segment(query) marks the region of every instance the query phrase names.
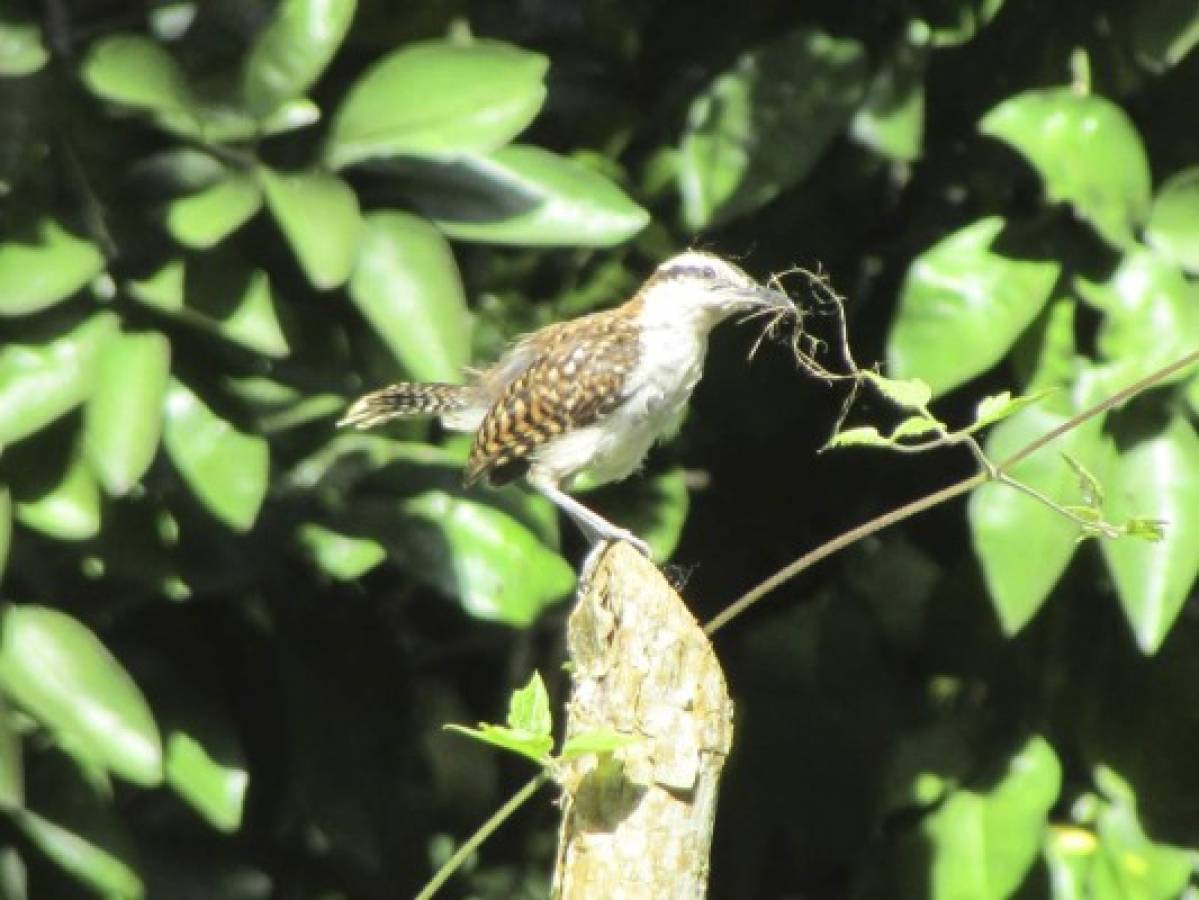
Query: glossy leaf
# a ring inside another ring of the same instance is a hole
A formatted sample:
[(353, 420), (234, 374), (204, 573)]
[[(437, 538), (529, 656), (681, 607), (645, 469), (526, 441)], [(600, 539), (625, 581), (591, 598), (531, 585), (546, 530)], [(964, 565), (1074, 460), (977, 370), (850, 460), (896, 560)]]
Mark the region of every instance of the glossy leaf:
[(1154, 72), (1162, 72), (1182, 61), (1199, 42), (1199, 12), (1192, 0), (1158, 0), (1154, 3), (1136, 7), (1131, 18), (1131, 34), (1133, 50), (1139, 62)]
[(995, 365), (1043, 308), (1058, 277), (1060, 265), (1052, 260), (1021, 260), (1005, 256), (991, 248), (1005, 226), (1002, 218), (990, 217), (978, 221), (946, 237), (916, 259), (909, 269), (901, 291), (899, 309), (887, 342), (888, 371), (896, 378), (920, 377), (938, 397)]
[(213, 333), (267, 356), (286, 357), (290, 351), (276, 309), (276, 302), (266, 273), (261, 270), (251, 270), (243, 262), (220, 255), (208, 254), (190, 261), (174, 260), (146, 279), (129, 284), (129, 292), (137, 300), (171, 317)]
[(91, 467), (108, 493), (121, 497), (140, 481), (156, 455), (162, 428), (162, 414), (170, 368), (171, 344), (163, 334), (151, 332), (117, 334), (105, 344), (98, 360), (95, 387), (85, 409), (84, 428), (84, 449)]
[(927, 897), (960, 900), (1002, 900), (1013, 894), (1035, 862), (1046, 827), (1046, 817), (1057, 798), (1061, 783), (1061, 767), (1053, 750), (1043, 738), (1033, 736), (1012, 756), (998, 778), (985, 786), (956, 790), (922, 823), (922, 832), (931, 845)]
[(304, 523), (297, 531), (298, 540), (320, 569), (332, 577), (341, 580), (355, 580), (375, 568), (386, 559), (386, 549), (373, 539), (348, 535), (316, 523)]
[(865, 92), (868, 76), (864, 52), (860, 43), (804, 28), (744, 54), (691, 103), (682, 140), (679, 177), (685, 223), (692, 231), (715, 225), (764, 205), (808, 174), (830, 142), (843, 130)]
[(3, 613), (3, 629), (0, 635), (0, 681), (6, 694), (61, 741), (70, 742), (72, 753), (81, 755), (119, 776), (144, 786), (154, 786), (162, 781), (162, 745), (153, 717), (137, 685), (92, 631), (77, 620), (57, 610), (36, 606), (11, 606)]
[(247, 531), (254, 523), (267, 490), (269, 471), (269, 447), (263, 438), (238, 431), (232, 424), (216, 415), (199, 397), (179, 381), (172, 379), (167, 394), (163, 443), (174, 465), (196, 498), (215, 516), (235, 531)]
[[(1100, 309), (1104, 316), (1098, 338), (1098, 350), (1110, 363), (1113, 383), (1128, 384), (1178, 359), (1199, 345), (1199, 287), (1185, 279), (1178, 268), (1152, 251), (1140, 250), (1127, 253), (1108, 282), (1097, 284), (1078, 279), (1075, 286), (1082, 296)], [(1189, 372), (1181, 372), (1170, 380), (1178, 381), (1188, 376)]]
[(59, 477), (32, 496), (17, 496), (16, 519), (23, 525), (59, 540), (70, 541), (88, 540), (96, 536), (101, 527), (101, 506), (100, 487), (82, 452), (76, 450), (71, 453)]
[(1145, 230), (1145, 240), (1163, 255), (1177, 263), (1191, 274), (1199, 274), (1199, 167), (1192, 167), (1178, 172), (1163, 184), (1154, 201)]
[(1199, 438), (1185, 417), (1177, 415), (1162, 432), (1147, 438), (1122, 451), (1108, 483), (1108, 518), (1116, 522), (1135, 514), (1165, 521), (1165, 538), (1157, 543), (1130, 539), (1103, 542), (1102, 550), (1115, 582), (1122, 607), (1143, 653), (1156, 653), (1172, 627), (1199, 574)]
[(58, 338), (41, 345), (9, 344), (0, 348), (0, 445), (12, 443), (38, 431), (85, 400), (92, 388), (95, 363), (100, 349), (116, 328), (116, 317), (109, 313), (98, 313)]
[(92, 93), (106, 100), (155, 114), (164, 126), (186, 133), (198, 133), (199, 125), (194, 108), (194, 99), (183, 72), (165, 48), (151, 39), (140, 35), (125, 34), (106, 37), (93, 43), (81, 66), (81, 78)]
[(260, 210), (262, 203), (262, 195), (257, 183), (250, 175), (234, 173), (206, 187), (197, 193), (174, 200), (169, 204), (166, 214), (166, 226), (173, 238), (181, 244), (192, 249), (207, 249), (219, 243), (239, 228)]
[(357, 198), (352, 189), (337, 175), (317, 170), (294, 173), (278, 173), (263, 167), (259, 172), (269, 209), (283, 232), (308, 279), (318, 289), (326, 290), (341, 286), (349, 276), (358, 251), (361, 221)]
[(434, 220), (447, 235), (458, 240), (526, 246), (613, 246), (640, 232), (649, 221), (649, 214), (604, 176), (573, 160), (533, 146), (511, 145), (486, 156), (463, 156), (441, 163), (431, 163), (416, 170), (422, 177), (408, 188), (418, 209)]
[(143, 884), (136, 871), (116, 856), (81, 836), (46, 819), (29, 810), (19, 810), (10, 813), (10, 817), (27, 839), (61, 869), (110, 900), (140, 900), (145, 896)]
[(9, 77), (30, 75), (41, 69), (49, 59), (49, 54), (46, 49), (42, 38), (41, 29), (34, 22), (0, 21), (0, 77)]
[(533, 621), (546, 606), (567, 596), (574, 584), (574, 571), (560, 555), (546, 547), (532, 531), (508, 514), (486, 504), (433, 489), (401, 502), (399, 510), (406, 519), (398, 525), (398, 539), (389, 542), (389, 551), (417, 577), (452, 596), (457, 596), (467, 612), (476, 617), (524, 627)]
[[(1079, 525), (1010, 486), (990, 482), (977, 489), (969, 498), (967, 512), (973, 543), (995, 610), (1005, 633), (1011, 635), (1021, 630), (1041, 607), (1073, 557), (1080, 535)], [(1057, 502), (1068, 505), (1080, 503), (1078, 478), (1061, 456), (1066, 452), (1103, 480), (1110, 462), (1110, 448), (1102, 437), (1102, 417), (1095, 417), (1056, 439), (1011, 469), (1009, 475)], [(994, 426), (984, 446), (988, 457), (998, 463), (1057, 426), (1098, 397), (1098, 381), (1084, 378), (1074, 393), (1056, 392), (1037, 405), (1026, 407)], [(1036, 547), (1036, 565), (1029, 565), (1029, 547)]]
[(1069, 87), (1030, 91), (1003, 101), (984, 116), (979, 125), (981, 132), (1004, 141), (1023, 154), (1041, 177), (1050, 202), (1067, 202), (1109, 243), (1122, 248), (1134, 244), (1135, 232), (1148, 216), (1151, 197), (1151, 182), (1147, 156), (1136, 128), (1121, 108), (1105, 98), (1080, 94)]
[(382, 211), (367, 215), (358, 260), (349, 284), (349, 296), (403, 368), (413, 379), (459, 383), (470, 360), (470, 321), (463, 288), (453, 254), (445, 239), (424, 219), (397, 211)]
[(285, 102), (299, 97), (307, 91), (325, 69), (345, 37), (355, 11), (356, 0), (281, 0), (272, 19), (258, 36), (248, 54), (243, 67), (241, 89), (245, 103), (254, 114), (261, 117), (272, 112)]
[(240, 827), (249, 775), (244, 768), (223, 764), (214, 759), (200, 743), (184, 731), (175, 731), (167, 738), (165, 772), (167, 783), (214, 827), (223, 832), (234, 832)]
[(386, 56), (357, 80), (335, 115), (326, 149), (326, 160), (336, 169), (368, 159), (401, 155), (436, 156), (449, 153), (486, 152), (502, 147), (522, 131), (538, 113), (545, 98), (544, 78), (549, 61), (543, 56), (494, 41), (451, 42), (438, 40), (410, 44)]
[(19, 316), (40, 311), (72, 295), (88, 284), (103, 268), (104, 260), (95, 245), (68, 232), (54, 220), (44, 219), (38, 223), (35, 235), (12, 235), (0, 244), (0, 316)]

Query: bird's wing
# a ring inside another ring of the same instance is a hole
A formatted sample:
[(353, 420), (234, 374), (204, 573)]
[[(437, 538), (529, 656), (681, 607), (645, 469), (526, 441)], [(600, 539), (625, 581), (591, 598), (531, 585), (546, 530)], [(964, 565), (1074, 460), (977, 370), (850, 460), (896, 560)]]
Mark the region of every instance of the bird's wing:
[(497, 390), (497, 397), (477, 431), (464, 476), (468, 485), (487, 473), (492, 484), (504, 484), (522, 474), (529, 456), (543, 444), (566, 431), (592, 424), (611, 411), (621, 401), (626, 378), (636, 363), (639, 350), (637, 323), (614, 310), (551, 326), (525, 339), (517, 348), (529, 361)]

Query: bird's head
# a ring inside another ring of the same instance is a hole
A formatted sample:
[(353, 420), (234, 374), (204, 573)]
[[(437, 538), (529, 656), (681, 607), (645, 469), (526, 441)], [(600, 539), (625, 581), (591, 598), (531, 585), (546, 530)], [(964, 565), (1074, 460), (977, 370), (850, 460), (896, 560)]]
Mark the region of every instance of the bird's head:
[(734, 314), (765, 310), (793, 313), (796, 309), (790, 298), (782, 292), (758, 283), (739, 267), (717, 256), (699, 251), (689, 250), (674, 256), (660, 264), (645, 286), (642, 293), (649, 311), (653, 318), (681, 320), (685, 318), (710, 327)]

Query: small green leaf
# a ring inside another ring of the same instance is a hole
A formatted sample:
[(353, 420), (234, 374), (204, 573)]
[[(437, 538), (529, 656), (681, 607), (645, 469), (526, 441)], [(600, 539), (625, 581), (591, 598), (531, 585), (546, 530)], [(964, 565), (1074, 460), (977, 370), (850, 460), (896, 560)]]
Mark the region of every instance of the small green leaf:
[(87, 464), (83, 453), (76, 449), (71, 454), (59, 478), (31, 496), (17, 496), (16, 519), (23, 525), (59, 540), (70, 541), (88, 540), (96, 536), (101, 527), (101, 501), (99, 484)]
[(999, 394), (986, 397), (977, 404), (975, 419), (968, 431), (973, 432), (1010, 417), (1024, 408), (1038, 403), (1053, 391), (1046, 389), (1027, 395), (1012, 397), (1010, 391), (1004, 391)]
[(182, 731), (176, 731), (169, 735), (166, 748), (165, 774), (167, 782), (214, 827), (223, 832), (235, 832), (240, 827), (249, 774), (242, 767), (223, 764), (215, 760), (197, 740)]
[(93, 470), (108, 493), (114, 496), (123, 496), (141, 479), (156, 455), (162, 428), (162, 414), (170, 368), (171, 343), (163, 334), (150, 332), (116, 334), (105, 344), (98, 361), (94, 391), (85, 408), (84, 427), (84, 451)]
[(70, 875), (99, 892), (102, 896), (111, 900), (140, 900), (145, 896), (143, 884), (137, 873), (120, 859), (88, 840), (28, 810), (14, 810), (8, 814), (16, 827), (50, 860)]
[(549, 63), (546, 57), (494, 41), (451, 42), (431, 41), (410, 44), (392, 53), (370, 68), (353, 86), (334, 117), (326, 150), (326, 161), (336, 169), (371, 158), (402, 155), (435, 156), (449, 153), (488, 152), (507, 144), (528, 125), (537, 114), (545, 98), (544, 78)]
[(1061, 268), (1056, 261), (1013, 259), (991, 249), (1006, 224), (1002, 218), (990, 217), (977, 221), (943, 239), (916, 259), (908, 270), (901, 292), (899, 309), (887, 342), (888, 371), (898, 378), (921, 377), (932, 389), (934, 397), (942, 395), (994, 366), (1044, 307)]
[(355, 580), (375, 568), (386, 558), (386, 549), (373, 539), (353, 536), (336, 531), (315, 523), (304, 523), (297, 531), (297, 539), (320, 569), (332, 577), (341, 580)]
[(227, 421), (218, 416), (181, 382), (172, 378), (167, 395), (163, 442), (169, 456), (191, 491), (212, 514), (234, 530), (246, 531), (253, 525), (267, 490), (269, 471), (269, 449), (266, 441), (259, 436), (242, 433)]
[(358, 260), (349, 284), (349, 296), (407, 373), (414, 379), (455, 383), (461, 381), (470, 353), (470, 322), (464, 292), (453, 253), (443, 237), (424, 219), (397, 211), (380, 211), (367, 215)]
[(741, 55), (732, 68), (713, 81), (691, 104), (681, 145), (679, 180), (686, 227), (697, 230), (727, 221), (764, 205), (802, 179), (848, 122), (865, 91), (868, 75), (864, 50), (859, 42), (802, 28)]
[(121, 777), (149, 788), (162, 782), (162, 745), (152, 714), (133, 680), (92, 631), (75, 619), (59, 611), (43, 607), (11, 605), (5, 610), (0, 638), (0, 684), (7, 695), (60, 740), (70, 742), (72, 753), (82, 755)]
[(41, 219), (32, 235), (25, 236), (14, 235), (0, 244), (0, 317), (19, 316), (40, 311), (72, 295), (88, 284), (103, 269), (104, 261), (98, 249), (90, 242), (74, 236), (52, 219)]
[(262, 135), (274, 135), (313, 125), (321, 120), (321, 109), (313, 102), (305, 97), (285, 102), (259, 123)]
[(1138, 132), (1126, 113), (1111, 101), (1092, 95), (1083, 95), (1068, 87), (1029, 91), (1003, 101), (984, 116), (979, 126), (981, 132), (1004, 141), (1022, 154), (1040, 175), (1050, 202), (1067, 202), (1108, 242), (1119, 248), (1130, 247), (1135, 241), (1135, 233), (1148, 216), (1151, 197), (1151, 181), (1148, 160)]
[(1062, 456), (1064, 460), (1077, 477), (1082, 501), (1086, 506), (1097, 509), (1102, 506), (1105, 500), (1105, 494), (1100, 482), (1083, 464), (1068, 453), (1063, 452)]
[(904, 419), (894, 428), (890, 436), (890, 441), (895, 442), (905, 438), (912, 438), (940, 432), (945, 429), (945, 425), (938, 420), (921, 415), (917, 415)]
[(477, 730), (453, 724), (444, 725), (446, 730), (462, 734), (484, 743), (490, 744), (526, 757), (543, 766), (549, 762), (549, 755), (553, 745), (552, 737), (484, 723), (480, 723)]
[(20, 22), (2, 21), (0, 25), (0, 77), (9, 77), (30, 75), (41, 69), (49, 59), (49, 54), (44, 45), (40, 27), (32, 22)]
[(357, 255), (362, 222), (356, 195), (342, 179), (334, 174), (317, 170), (294, 173), (277, 173), (263, 166), (259, 171), (269, 209), (286, 237), (310, 283), (319, 289), (327, 290), (340, 286), (349, 277)]
[(1166, 523), (1162, 520), (1134, 516), (1125, 521), (1122, 526), (1127, 536), (1151, 542), (1159, 542), (1165, 539)]
[(234, 173), (206, 187), (197, 193), (174, 200), (167, 206), (166, 225), (171, 236), (182, 245), (192, 249), (207, 249), (219, 243), (239, 228), (260, 210), (262, 203), (262, 194), (257, 182), (248, 174)]
[(861, 426), (843, 430), (832, 436), (822, 449), (822, 451), (839, 447), (854, 446), (864, 446), (889, 447), (894, 442), (889, 438), (882, 436), (874, 426)]
[(459, 240), (526, 246), (613, 246), (640, 232), (649, 221), (649, 214), (606, 177), (568, 157), (560, 156), (538, 147), (511, 144), (488, 155), (457, 155), (451, 160), (422, 163), (413, 170), (421, 177), (410, 180), (407, 190), (416, 206), (448, 235)]
[(1167, 523), (1163, 540), (1155, 543), (1137, 540), (1104, 541), (1100, 547), (1114, 579), (1122, 607), (1143, 653), (1154, 654), (1160, 647), (1179, 614), (1199, 574), (1199, 438), (1185, 417), (1179, 414), (1163, 430), (1123, 451), (1108, 483), (1110, 497), (1107, 507), (1108, 519), (1117, 522), (1130, 517), (1149, 517)]
[(1199, 165), (1179, 171), (1162, 185), (1154, 201), (1145, 230), (1145, 239), (1148, 244), (1192, 274), (1199, 274)]
[(927, 405), (932, 398), (932, 391), (928, 384), (918, 378), (902, 380), (884, 377), (874, 371), (865, 371), (863, 375), (883, 396), (905, 409), (919, 410)]
[(355, 12), (356, 0), (281, 0), (273, 17), (256, 39), (246, 58), (242, 72), (241, 89), (245, 103), (256, 116), (262, 117), (275, 111), (282, 103), (299, 97), (307, 91), (325, 69), (343, 41)]
[(539, 672), (535, 670), (525, 686), (513, 692), (510, 699), (506, 722), (511, 729), (530, 733), (541, 736), (549, 736), (552, 731), (552, 716), (550, 711), (548, 694)]
[(566, 761), (590, 754), (607, 754), (639, 742), (641, 738), (637, 735), (620, 733), (615, 731), (601, 729), (581, 733), (566, 740), (558, 757), (559, 761)]
[(166, 49), (151, 39), (140, 35), (126, 34), (102, 38), (92, 45), (81, 66), (81, 77), (85, 85), (100, 98), (154, 114), (165, 127), (185, 133), (199, 133), (199, 123), (195, 113), (193, 96), (182, 71)]

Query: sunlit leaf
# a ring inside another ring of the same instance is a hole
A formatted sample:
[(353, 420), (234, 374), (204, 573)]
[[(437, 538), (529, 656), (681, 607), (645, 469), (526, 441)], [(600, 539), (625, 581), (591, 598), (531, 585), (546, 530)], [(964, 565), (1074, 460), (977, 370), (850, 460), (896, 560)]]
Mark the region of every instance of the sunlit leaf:
[(140, 900), (145, 896), (143, 883), (137, 873), (125, 862), (94, 843), (28, 810), (18, 810), (8, 813), (14, 824), (29, 841), (65, 872), (112, 900)]
[(551, 736), (480, 722), (477, 730), (454, 724), (446, 724), (446, 730), (462, 734), (471, 738), (521, 755), (543, 765), (547, 762), (553, 746), (553, 740)]
[(1148, 516), (1165, 522), (1164, 540), (1157, 542), (1129, 539), (1102, 542), (1102, 550), (1115, 581), (1120, 601), (1141, 650), (1150, 655), (1158, 650), (1181, 610), (1199, 573), (1199, 438), (1185, 416), (1175, 416), (1165, 429), (1123, 449), (1107, 485), (1109, 498), (1106, 510), (1109, 520), (1118, 522), (1131, 516)]
[(511, 145), (488, 155), (462, 155), (446, 161), (422, 163), (413, 170), (417, 175), (406, 188), (417, 207), (453, 239), (528, 246), (610, 246), (624, 241), (644, 229), (650, 215), (606, 177), (574, 160), (534, 146)]
[(1050, 393), (1047, 389), (1030, 394), (1013, 397), (1009, 391), (1004, 391), (999, 394), (985, 397), (979, 402), (976, 408), (975, 419), (971, 426), (971, 430), (980, 429), (1010, 417), (1024, 408), (1040, 402)]
[(568, 738), (565, 742), (559, 755), (560, 760), (565, 761), (589, 754), (603, 754), (610, 753), (639, 742), (642, 738), (636, 735), (621, 733), (609, 730), (595, 730), (581, 733)]
[(197, 740), (183, 731), (175, 731), (168, 736), (166, 748), (165, 773), (167, 782), (214, 827), (225, 832), (234, 832), (240, 827), (249, 774), (242, 767), (227, 765), (215, 760)]
[(16, 519), (23, 525), (59, 540), (72, 541), (87, 540), (96, 536), (101, 527), (101, 506), (100, 487), (82, 452), (73, 449), (57, 479), (39, 487), (35, 494), (17, 496)]
[(81, 66), (81, 77), (85, 85), (95, 94), (103, 99), (154, 114), (165, 127), (186, 133), (198, 133), (200, 125), (196, 115), (193, 96), (183, 72), (165, 48), (150, 38), (140, 35), (125, 34), (106, 37), (93, 43)]
[(459, 383), (470, 360), (470, 321), (461, 280), (450, 246), (432, 225), (418, 217), (396, 211), (381, 211), (367, 215), (358, 260), (349, 284), (350, 297), (408, 374), (419, 380)]
[(863, 103), (852, 120), (850, 133), (857, 142), (890, 159), (909, 162), (920, 157), (923, 145), (925, 110), (924, 78), (928, 51), (914, 39), (927, 36), (927, 30), (911, 27), (909, 34), (883, 62), (872, 78)]
[(271, 20), (257, 37), (246, 58), (242, 72), (241, 91), (246, 104), (255, 115), (264, 116), (307, 91), (325, 69), (344, 38), (354, 14), (357, 0), (281, 0)]
[(1060, 265), (1052, 260), (1019, 260), (992, 249), (1005, 224), (1002, 218), (990, 217), (978, 221), (946, 237), (916, 259), (908, 270), (901, 292), (899, 309), (887, 342), (888, 371), (896, 378), (918, 377), (930, 386), (937, 397), (996, 365), (1043, 308), (1058, 277)]
[(529, 124), (540, 109), (545, 96), (544, 78), (549, 61), (543, 56), (494, 41), (451, 42), (438, 40), (408, 44), (375, 64), (355, 82), (334, 117), (326, 150), (327, 163), (337, 168), (372, 158), (406, 155), (422, 156), (464, 152), (489, 152), (509, 142)]
[(552, 730), (552, 716), (550, 711), (548, 694), (539, 672), (535, 670), (525, 686), (514, 691), (511, 696), (506, 722), (510, 728), (529, 732), (533, 734), (549, 736)]
[[(1191, 167), (1178, 172), (1162, 185), (1154, 201), (1145, 230), (1145, 240), (1153, 247), (1192, 274), (1199, 274), (1199, 167)], [(1195, 20), (1199, 24), (1199, 14)]]
[(134, 681), (93, 632), (77, 620), (57, 610), (36, 606), (10, 606), (5, 610), (0, 638), (0, 684), (7, 695), (52, 734), (71, 744), (71, 753), (82, 754), (115, 774), (141, 785), (152, 786), (162, 782), (162, 742), (151, 712)]
[(32, 234), (12, 233), (0, 244), (0, 316), (18, 316), (40, 311), (76, 293), (102, 270), (104, 261), (98, 249), (91, 242), (73, 235), (52, 219), (42, 219)]
[(269, 464), (269, 447), (263, 438), (238, 431), (232, 424), (216, 415), (201, 399), (179, 381), (172, 379), (167, 394), (163, 443), (173, 463), (192, 492), (211, 513), (231, 528), (240, 531), (248, 530), (254, 523), (268, 486)]
[(928, 404), (932, 398), (932, 391), (928, 384), (919, 378), (905, 379), (887, 378), (875, 372), (865, 371), (864, 376), (883, 396), (905, 409), (919, 409)]
[(839, 447), (860, 446), (886, 447), (892, 444), (891, 439), (882, 435), (875, 426), (859, 426), (838, 431), (825, 445), (821, 450), (826, 450)]
[(889, 438), (893, 442), (903, 438), (915, 438), (939, 432), (945, 428), (944, 424), (935, 419), (919, 415), (906, 418), (896, 425)]
[(338, 580), (355, 580), (375, 568), (386, 558), (386, 549), (373, 539), (344, 534), (316, 523), (305, 523), (297, 530), (297, 539), (321, 570)]
[(207, 249), (222, 241), (257, 213), (262, 204), (262, 195), (256, 181), (248, 174), (234, 173), (216, 182), (197, 193), (172, 201), (167, 208), (166, 225), (169, 232), (180, 244), (193, 249)]
[(49, 59), (49, 54), (45, 47), (40, 27), (33, 22), (3, 21), (0, 25), (0, 77), (9, 77), (30, 75), (41, 69)]
[(106, 344), (99, 357), (94, 390), (85, 408), (84, 427), (84, 448), (88, 461), (109, 494), (120, 497), (137, 484), (155, 457), (161, 435), (163, 406), (170, 369), (170, 343), (164, 335), (151, 331), (115, 335)]
[(694, 231), (725, 221), (762, 206), (807, 175), (828, 145), (847, 124), (864, 93), (868, 77), (864, 51), (857, 41), (803, 28), (741, 55), (732, 68), (713, 81), (691, 104), (682, 141), (679, 177), (685, 223)]
[(264, 167), (259, 172), (269, 209), (286, 237), (309, 281), (317, 288), (327, 290), (340, 286), (349, 276), (357, 254), (361, 229), (361, 219), (357, 198), (352, 189), (337, 175), (317, 170), (292, 173), (278, 173)]
[(1135, 233), (1150, 212), (1151, 186), (1148, 160), (1138, 132), (1126, 113), (1119, 106), (1101, 97), (1081, 94), (1070, 88), (1033, 90), (1004, 100), (984, 116), (979, 125), (981, 132), (1004, 141), (1023, 154), (1041, 177), (1050, 202), (1067, 202), (1106, 240), (1119, 248), (1134, 244)]

